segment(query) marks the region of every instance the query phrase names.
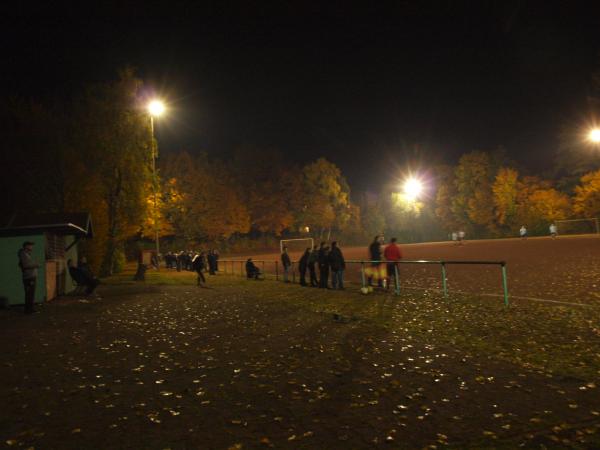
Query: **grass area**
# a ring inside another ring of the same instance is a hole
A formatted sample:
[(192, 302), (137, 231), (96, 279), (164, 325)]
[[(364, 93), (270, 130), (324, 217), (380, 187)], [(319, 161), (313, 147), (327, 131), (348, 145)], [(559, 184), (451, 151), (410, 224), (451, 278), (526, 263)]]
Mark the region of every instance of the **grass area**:
[(164, 270), (159, 271), (152, 269), (148, 270), (145, 275), (145, 281), (143, 282), (134, 281), (134, 276), (136, 272), (136, 267), (133, 265), (127, 265), (123, 272), (102, 279), (102, 284), (117, 285), (121, 284), (132, 285), (144, 283), (151, 285), (196, 285), (196, 275), (194, 272), (184, 271), (178, 272), (171, 270)]
[[(470, 295), (456, 294), (445, 299), (436, 291), (404, 291), (399, 297), (383, 292), (375, 292), (366, 296), (359, 293), (358, 285), (352, 285), (344, 292), (285, 285), (285, 301), (313, 312), (337, 314), (345, 320), (367, 321), (389, 329), (400, 329), (415, 336), (420, 336), (437, 345), (458, 347), (470, 353), (493, 358), (527, 368), (583, 380), (597, 380), (600, 376), (600, 315), (594, 307), (585, 308), (521, 301), (506, 308), (500, 299)], [(236, 280), (244, 284), (245, 288), (258, 288), (262, 302), (282, 302), (282, 284), (271, 280), (255, 282), (220, 274), (217, 278), (206, 275), (209, 284), (218, 285)], [(165, 270), (159, 271), (151, 270), (146, 273), (146, 285), (196, 285), (196, 276), (193, 272)], [(133, 280), (134, 268), (129, 266), (125, 272), (103, 280), (106, 284), (136, 284)]]
[(105, 280), (97, 294), (86, 298), (71, 296), (44, 305), (39, 315), (23, 316), (19, 311), (3, 311), (0, 318), (7, 343), (0, 400), (5, 406), (0, 413), (0, 442), (24, 448), (114, 448), (117, 441), (119, 448), (285, 448), (294, 449), (431, 448), (596, 448), (600, 443), (598, 320), (594, 310), (525, 302), (505, 308), (501, 300), (456, 294), (446, 300), (436, 292), (406, 290), (398, 297), (382, 292), (365, 296), (352, 284), (344, 291), (314, 289), (272, 281), (255, 281), (227, 275), (207, 276), (207, 288), (196, 287), (194, 272), (148, 271), (145, 283), (133, 282), (133, 267), (126, 272)]

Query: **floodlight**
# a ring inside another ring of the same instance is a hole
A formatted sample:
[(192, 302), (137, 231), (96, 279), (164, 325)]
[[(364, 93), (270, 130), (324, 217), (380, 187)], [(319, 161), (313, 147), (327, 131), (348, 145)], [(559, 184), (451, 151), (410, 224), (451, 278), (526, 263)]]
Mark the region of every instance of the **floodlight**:
[(152, 100), (148, 105), (148, 110), (151, 115), (151, 116), (156, 117), (160, 116), (165, 110), (165, 107), (163, 103), (159, 100)]
[(407, 199), (413, 201), (411, 200), (416, 200), (422, 191), (423, 187), (421, 181), (413, 177), (411, 177), (404, 182), (403, 188), (403, 192)]

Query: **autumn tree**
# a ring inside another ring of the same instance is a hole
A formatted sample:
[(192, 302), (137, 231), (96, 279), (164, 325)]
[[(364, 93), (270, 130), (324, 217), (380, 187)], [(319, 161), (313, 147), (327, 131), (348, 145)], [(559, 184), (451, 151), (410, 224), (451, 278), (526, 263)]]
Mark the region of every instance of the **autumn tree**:
[(89, 87), (78, 103), (80, 107), (77, 116), (80, 126), (78, 136), (88, 173), (96, 186), (98, 195), (95, 201), (103, 203), (106, 213), (107, 230), (100, 230), (100, 234), (105, 233), (106, 240), (101, 269), (103, 274), (113, 273), (125, 239), (138, 232), (147, 210), (147, 189), (150, 180), (151, 140), (148, 117), (143, 109), (139, 105), (139, 95), (142, 84), (140, 80), (136, 78), (131, 70), (127, 69), (119, 72), (119, 79), (113, 82), (97, 84)]
[[(234, 158), (233, 168), (240, 196), (244, 201), (250, 215), (251, 227), (264, 234), (269, 233), (280, 236), (284, 230), (293, 228), (295, 219), (295, 210), (299, 207), (301, 183), (301, 172), (293, 167), (286, 167), (283, 163), (283, 158), (279, 152), (271, 151), (262, 151), (252, 148), (239, 149)], [(258, 153), (261, 157), (257, 158)]]
[(589, 218), (596, 218), (600, 216), (600, 170), (591, 172), (581, 177), (579, 185), (575, 187), (575, 195), (573, 199), (573, 209), (575, 213), (582, 217)]
[(519, 190), (518, 173), (515, 169), (503, 167), (497, 171), (492, 187), (494, 209), (495, 211), (495, 219), (498, 225), (506, 231), (514, 229), (517, 224), (516, 220), (518, 192)]
[(345, 223), (350, 217), (348, 210), (349, 202), (349, 187), (339, 168), (324, 158), (319, 158), (318, 160), (305, 166), (302, 170), (302, 192), (303, 204), (298, 214), (297, 220), (302, 224), (311, 228), (321, 230), (321, 234), (326, 229), (336, 228), (340, 229), (344, 227)]
[(166, 215), (177, 234), (189, 240), (208, 240), (215, 241), (224, 240), (237, 233), (247, 233), (250, 228), (250, 216), (247, 208), (236, 189), (236, 180), (226, 166), (222, 163), (209, 161), (207, 156), (203, 154), (194, 158), (184, 152), (168, 160), (164, 171), (166, 180), (165, 190)]
[(467, 229), (478, 230), (480, 234), (485, 230), (494, 230), (493, 195), (491, 185), (495, 172), (490, 155), (484, 152), (472, 152), (462, 156), (455, 170), (455, 182), (456, 194), (452, 201), (451, 210), (458, 223)]

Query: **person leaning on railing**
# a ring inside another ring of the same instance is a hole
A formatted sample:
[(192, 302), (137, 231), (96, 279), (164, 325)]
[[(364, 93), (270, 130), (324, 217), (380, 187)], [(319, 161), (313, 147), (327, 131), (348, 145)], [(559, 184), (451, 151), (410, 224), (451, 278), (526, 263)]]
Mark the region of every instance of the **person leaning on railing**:
[(378, 287), (382, 287), (382, 278), (380, 275), (380, 262), (382, 258), (382, 253), (381, 249), (382, 245), (382, 236), (377, 235), (372, 242), (369, 247), (369, 259), (372, 261), (378, 261), (376, 262), (371, 262), (370, 264), (368, 280), (368, 285), (371, 286), (373, 285), (373, 279), (376, 278), (377, 280)]

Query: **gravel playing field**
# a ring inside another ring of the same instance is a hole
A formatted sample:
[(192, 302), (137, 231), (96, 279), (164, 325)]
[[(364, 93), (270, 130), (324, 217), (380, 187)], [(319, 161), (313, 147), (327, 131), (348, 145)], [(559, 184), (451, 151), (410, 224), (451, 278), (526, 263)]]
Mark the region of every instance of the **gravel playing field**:
[[(507, 262), (509, 292), (514, 299), (527, 298), (600, 305), (600, 236), (562, 236), (554, 240), (550, 238), (508, 239), (469, 241), (460, 246), (448, 242), (401, 245), (405, 260), (486, 260)], [(502, 291), (500, 266), (460, 266), (448, 266), (447, 274), (449, 290), (501, 296)], [(401, 265), (402, 287), (409, 288), (441, 289), (441, 274), (439, 266), (411, 265)], [(349, 260), (359, 260), (368, 258), (366, 247), (354, 247), (344, 248), (341, 242), (345, 258)], [(349, 264), (346, 271), (346, 280), (360, 281), (360, 264)], [(253, 255), (256, 260), (278, 258), (277, 254)], [(291, 253), (294, 260), (299, 257), (299, 253)]]

